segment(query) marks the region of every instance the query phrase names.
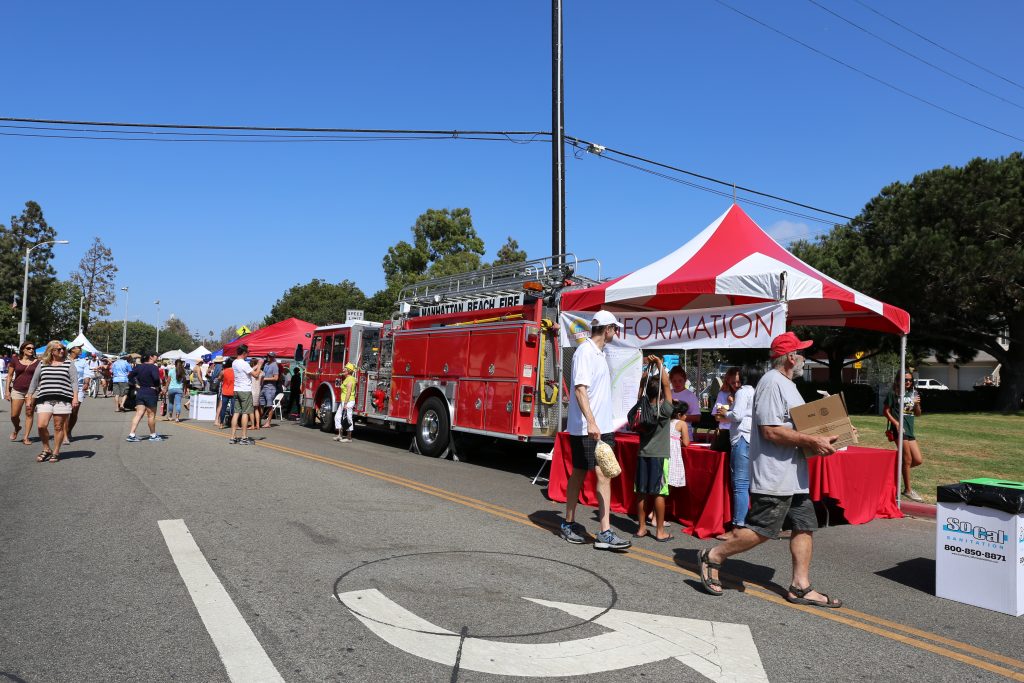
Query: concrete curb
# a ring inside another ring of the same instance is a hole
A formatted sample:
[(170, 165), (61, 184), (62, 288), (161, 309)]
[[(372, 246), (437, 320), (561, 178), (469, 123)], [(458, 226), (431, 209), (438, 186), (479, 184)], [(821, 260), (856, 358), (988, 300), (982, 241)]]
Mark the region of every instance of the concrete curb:
[(916, 503), (911, 501), (901, 501), (901, 510), (906, 515), (917, 517), (936, 518), (936, 506), (931, 504)]

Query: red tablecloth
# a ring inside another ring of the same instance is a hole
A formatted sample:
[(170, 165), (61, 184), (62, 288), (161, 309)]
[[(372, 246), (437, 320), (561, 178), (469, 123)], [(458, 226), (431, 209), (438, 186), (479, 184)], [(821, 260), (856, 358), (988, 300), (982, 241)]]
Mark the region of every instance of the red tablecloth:
[[(851, 447), (847, 450), (825, 458), (809, 458), (809, 486), (812, 499), (825, 502), (839, 513), (838, 517), (852, 524), (862, 524), (876, 518), (898, 518), (903, 517), (895, 503), (895, 451)], [(706, 448), (684, 448), (683, 457), (687, 486), (671, 489), (666, 502), (666, 518), (678, 522), (685, 533), (704, 538), (722, 534), (731, 518), (730, 475), (726, 454)], [(640, 440), (635, 434), (617, 433), (615, 451), (624, 472), (611, 483), (611, 508), (612, 512), (636, 514), (636, 499), (633, 489)], [(556, 502), (565, 502), (567, 481), (572, 471), (568, 433), (558, 434), (553, 452), (548, 490), (549, 497)], [(580, 503), (596, 508), (595, 474), (589, 472), (580, 495)]]

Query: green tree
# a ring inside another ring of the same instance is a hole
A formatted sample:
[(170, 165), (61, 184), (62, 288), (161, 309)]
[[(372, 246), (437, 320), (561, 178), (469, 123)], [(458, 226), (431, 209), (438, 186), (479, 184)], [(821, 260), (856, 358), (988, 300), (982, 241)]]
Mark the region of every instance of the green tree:
[(484, 243), (475, 230), (469, 208), (429, 209), (418, 217), (412, 229), (412, 243), (403, 240), (389, 248), (382, 262), (386, 282), (386, 286), (371, 297), (368, 307), (380, 320), (391, 316), (402, 287), (427, 278), (439, 277), (477, 270), (482, 266), (481, 258), (485, 251)]
[(999, 159), (974, 159), (961, 168), (945, 167), (918, 175), (911, 182), (890, 184), (871, 200), (851, 224), (859, 245), (849, 265), (865, 282), (863, 290), (911, 312), (912, 336), (916, 343), (932, 348), (937, 356), (967, 362), (980, 350), (989, 353), (1001, 364), (999, 406), (1003, 411), (1019, 410), (1024, 392), (1024, 156), (1018, 152)]
[(509, 235), (506, 242), (498, 251), (493, 266), (498, 266), (517, 263), (521, 263), (527, 261), (527, 254), (525, 250), (521, 250), (517, 241)]
[(71, 281), (79, 287), (85, 297), (83, 321), (83, 331), (88, 332), (90, 319), (93, 312), (98, 316), (110, 315), (110, 305), (116, 300), (115, 279), (118, 269), (114, 261), (111, 249), (105, 245), (99, 237), (95, 237), (93, 243), (80, 260), (78, 270), (72, 274)]
[[(11, 217), (9, 226), (0, 225), (0, 297), (5, 301), (12, 301), (15, 296), (21, 301), (24, 275), (24, 257), (26, 248), (58, 238), (56, 230), (47, 223), (40, 205), (33, 201), (27, 201), (21, 215)], [(38, 329), (38, 324), (46, 318), (46, 299), (38, 294), (45, 290), (55, 279), (55, 271), (51, 264), (53, 253), (53, 244), (32, 249), (29, 266), (28, 320), (30, 325), (30, 337), (35, 338), (47, 330)], [(5, 328), (0, 331), (5, 338), (17, 340), (17, 326), (13, 329)], [(16, 321), (20, 321), (20, 310)]]
[(53, 280), (35, 294), (41, 296), (44, 303), (44, 310), (33, 326), (33, 338), (41, 340), (71, 340), (78, 334), (78, 317), (82, 291), (72, 280)]
[(238, 337), (236, 330), (238, 328), (233, 325), (225, 328), (221, 331), (218, 340), (220, 348), (233, 340)]
[(320, 279), (314, 279), (308, 283), (295, 285), (286, 291), (274, 305), (262, 324), (269, 325), (293, 317), (319, 325), (344, 322), (347, 309), (366, 309), (367, 297), (356, 284), (348, 279), (336, 284), (332, 284)]

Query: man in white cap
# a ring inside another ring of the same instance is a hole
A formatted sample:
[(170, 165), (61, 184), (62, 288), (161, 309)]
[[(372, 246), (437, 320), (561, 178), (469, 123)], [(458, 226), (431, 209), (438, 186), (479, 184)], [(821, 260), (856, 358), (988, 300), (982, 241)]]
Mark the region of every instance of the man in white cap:
[(792, 331), (776, 336), (771, 345), (772, 369), (759, 381), (754, 395), (750, 445), (751, 477), (750, 491), (751, 507), (745, 521), (746, 527), (736, 528), (731, 538), (710, 549), (698, 552), (698, 564), (701, 582), (708, 593), (719, 597), (723, 592), (718, 572), (725, 559), (753, 548), (771, 539), (778, 539), (785, 523), (791, 528), (792, 582), (785, 597), (790, 603), (827, 608), (841, 608), (842, 601), (812, 589), (809, 576), (813, 532), (818, 529), (816, 513), (809, 496), (807, 460), (801, 448), (809, 448), (815, 455), (825, 456), (836, 452), (833, 443), (837, 438), (803, 434), (795, 430), (790, 415), (790, 409), (805, 404), (792, 378), (801, 375), (805, 360), (801, 352), (813, 343), (800, 340)]
[(601, 310), (594, 315), (590, 326), (591, 336), (580, 344), (573, 355), (571, 382), (573, 390), (570, 396), (567, 427), (569, 432), (573, 470), (567, 484), (565, 518), (561, 525), (561, 535), (568, 543), (579, 544), (585, 543), (583, 526), (575, 522), (575, 513), (581, 488), (588, 471), (596, 471), (600, 531), (593, 542), (596, 549), (621, 550), (631, 547), (631, 542), (620, 538), (610, 528), (609, 512), (610, 498), (610, 481), (595, 464), (595, 447), (602, 440), (610, 446), (614, 444), (614, 435), (610, 372), (603, 349), (623, 326), (611, 312)]

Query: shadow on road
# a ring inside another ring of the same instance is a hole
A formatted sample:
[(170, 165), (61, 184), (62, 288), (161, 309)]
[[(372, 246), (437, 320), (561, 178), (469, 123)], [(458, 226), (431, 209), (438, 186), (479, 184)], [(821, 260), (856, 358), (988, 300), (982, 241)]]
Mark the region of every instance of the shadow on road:
[(903, 561), (892, 568), (876, 572), (876, 575), (890, 580), (908, 587), (916, 589), (931, 595), (935, 595), (935, 559), (919, 557)]

